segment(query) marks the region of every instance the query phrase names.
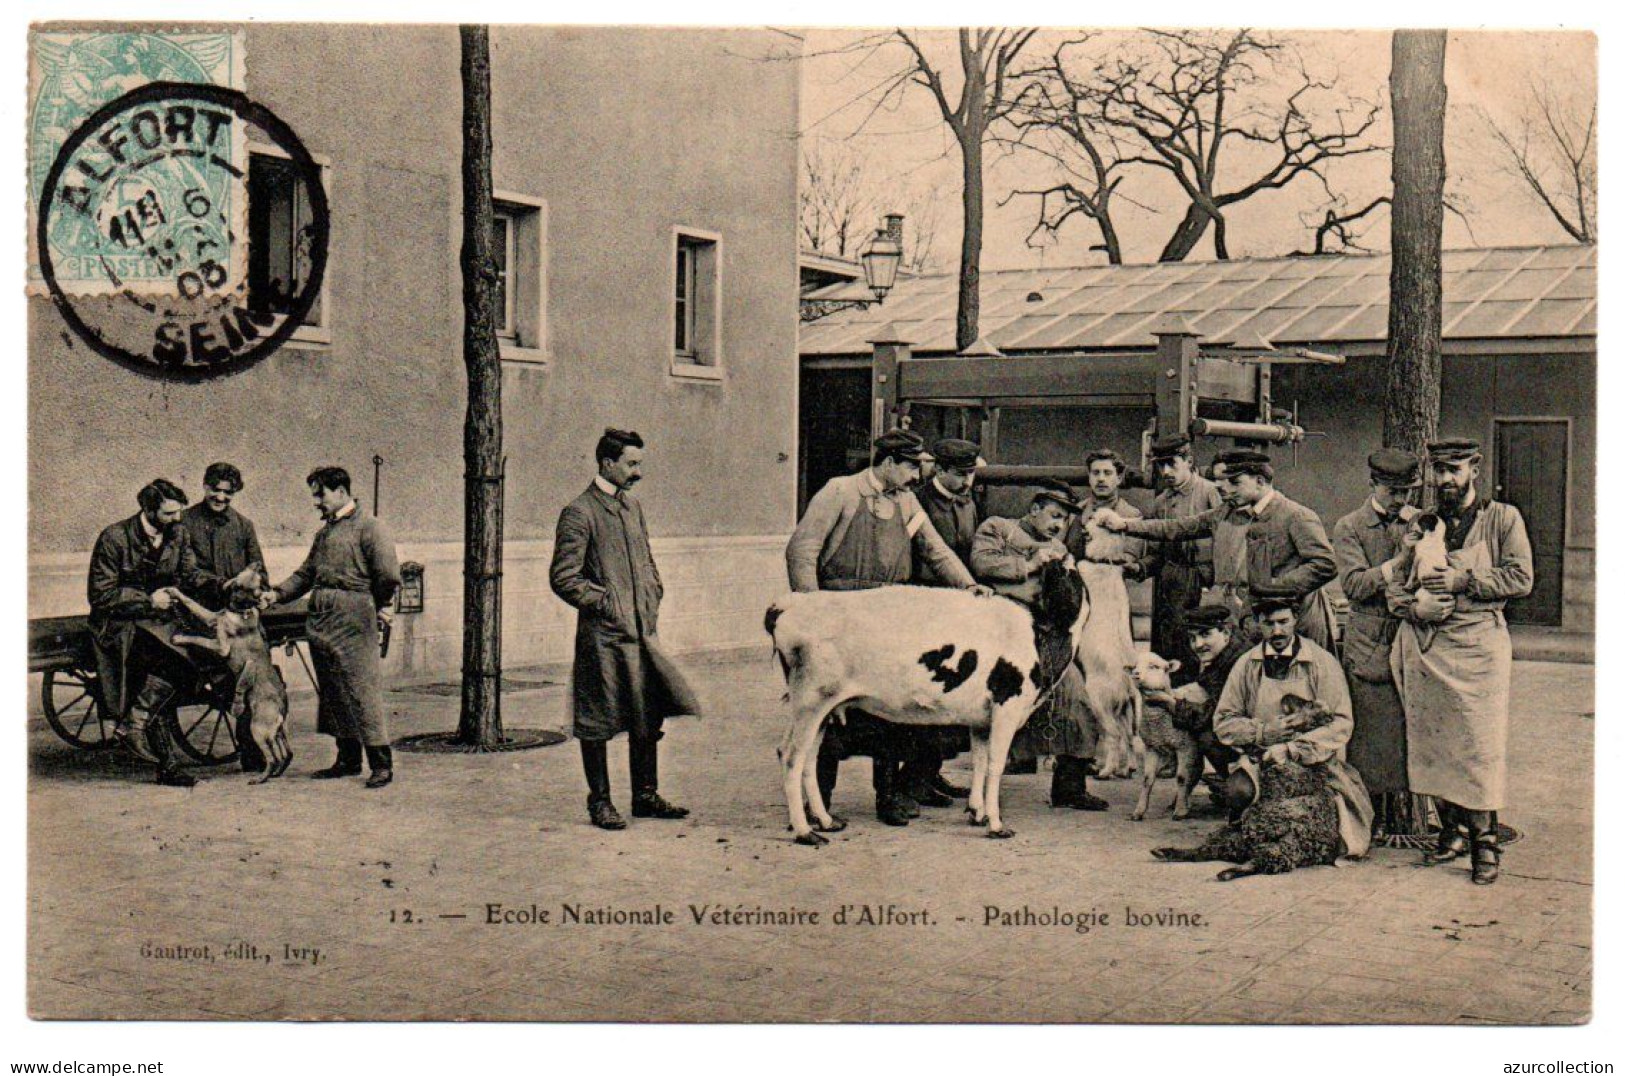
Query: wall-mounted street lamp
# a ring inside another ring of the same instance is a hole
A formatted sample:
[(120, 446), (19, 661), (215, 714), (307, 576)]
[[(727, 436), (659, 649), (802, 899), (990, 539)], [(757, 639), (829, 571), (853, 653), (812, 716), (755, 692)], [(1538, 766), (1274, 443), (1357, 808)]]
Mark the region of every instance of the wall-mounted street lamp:
[(842, 309), (862, 308), (883, 303), (886, 296), (894, 286), (903, 257), (903, 214), (886, 214), (882, 224), (859, 256), (865, 283), (874, 298), (805, 299), (801, 300), (801, 320), (807, 323)]

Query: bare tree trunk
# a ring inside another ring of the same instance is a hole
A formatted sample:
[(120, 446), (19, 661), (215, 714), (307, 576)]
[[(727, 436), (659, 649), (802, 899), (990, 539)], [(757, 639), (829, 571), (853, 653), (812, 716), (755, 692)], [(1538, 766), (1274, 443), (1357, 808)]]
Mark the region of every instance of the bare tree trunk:
[(1191, 252), (1206, 232), (1211, 220), (1209, 213), (1199, 205), (1193, 202), (1187, 208), (1185, 215), (1159, 256), (1159, 262), (1182, 262)]
[(1102, 242), (1099, 248), (1105, 252), (1110, 265), (1122, 265), (1121, 241), (1108, 213), (1103, 213), (1095, 219), (1101, 235)]
[(962, 194), (964, 222), (960, 260), (956, 331), (956, 347), (960, 352), (970, 348), (979, 337), (979, 268), (983, 237), (984, 204), (983, 149), (981, 129), (977, 129), (973, 137), (960, 140), (963, 171)]
[(1419, 453), (1437, 436), (1442, 368), (1442, 237), (1445, 175), (1444, 134), (1446, 95), (1444, 76), (1446, 34), (1443, 30), (1396, 30), (1393, 35), (1391, 81), (1394, 135), (1390, 293), (1383, 437), (1384, 444)]
[(500, 709), (500, 591), (502, 552), (502, 469), (501, 374), (494, 315), (496, 272), (493, 248), (493, 197), (489, 28), (465, 25), (460, 28), (463, 99), (463, 237), (460, 255), (464, 310), (464, 351), (468, 388), (464, 433), (465, 507), (464, 606), (462, 693), (458, 741), (488, 748), (504, 741)]

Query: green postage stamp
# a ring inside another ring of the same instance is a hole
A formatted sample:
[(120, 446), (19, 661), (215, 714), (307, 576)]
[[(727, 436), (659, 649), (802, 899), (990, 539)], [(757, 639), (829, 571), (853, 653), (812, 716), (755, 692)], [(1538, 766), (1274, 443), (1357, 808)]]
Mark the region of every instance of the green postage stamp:
[(210, 291), (229, 291), (247, 279), (247, 159), (249, 134), (242, 123), (218, 122), (207, 111), (155, 102), (89, 123), (113, 101), (154, 82), (201, 84), (243, 90), (244, 50), (240, 33), (124, 32), (30, 33), (28, 157), (30, 204), (28, 287), (31, 293), (44, 294), (47, 284), (41, 264), (39, 210), (55, 168), (53, 203), (43, 238), (52, 274), (62, 294), (85, 296), (123, 293), (147, 296), (184, 296), (195, 281), (206, 279)]

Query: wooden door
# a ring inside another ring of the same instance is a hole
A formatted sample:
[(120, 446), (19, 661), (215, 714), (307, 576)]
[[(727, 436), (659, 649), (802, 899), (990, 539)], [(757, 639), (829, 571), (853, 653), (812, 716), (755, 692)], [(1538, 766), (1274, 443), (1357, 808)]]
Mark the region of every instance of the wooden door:
[(1518, 507), (1525, 520), (1534, 554), (1535, 590), (1526, 598), (1509, 603), (1506, 611), (1510, 622), (1561, 627), (1563, 616), (1563, 569), (1567, 519), (1568, 423), (1561, 420), (1499, 419), (1495, 421), (1495, 498)]

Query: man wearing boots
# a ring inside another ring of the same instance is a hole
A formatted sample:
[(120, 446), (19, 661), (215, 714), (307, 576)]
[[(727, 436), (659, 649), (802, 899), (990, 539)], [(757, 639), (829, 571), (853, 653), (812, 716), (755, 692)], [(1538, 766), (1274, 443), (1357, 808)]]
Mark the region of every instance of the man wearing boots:
[(606, 830), (623, 830), (627, 824), (612, 802), (607, 755), (608, 740), (623, 732), (628, 733), (633, 818), (682, 819), (690, 813), (660, 796), (657, 747), (666, 717), (700, 714), (698, 702), (682, 675), (661, 649), (657, 632), (663, 585), (654, 561), (642, 506), (629, 492), (642, 478), (645, 441), (635, 432), (607, 428), (594, 449), (598, 474), (584, 492), (562, 510), (558, 523), (549, 579), (554, 593), (578, 611), (572, 679), (572, 715), (588, 786), (588, 807), (591, 824)]
[(1531, 593), (1534, 581), (1531, 545), (1519, 509), (1480, 495), (1475, 488), (1483, 459), (1478, 442), (1453, 438), (1428, 445), (1428, 461), (1436, 489), (1438, 515), (1446, 522), (1447, 565), (1424, 571), (1415, 592), (1408, 585), (1417, 534), (1407, 533), (1399, 559), (1390, 562), (1388, 596), (1390, 609), (1401, 619), (1390, 665), (1406, 716), (1407, 774), (1412, 792), (1436, 798), (1441, 821), (1440, 843), (1423, 861), (1432, 866), (1471, 854), (1472, 882), (1489, 885), (1497, 880), (1500, 857), (1496, 815), (1506, 800), (1508, 713), (1513, 651), (1504, 613), (1505, 602)]
[(186, 659), (169, 642), (171, 626), (165, 620), (174, 600), (169, 589), (177, 587), (195, 595), (202, 577), (187, 535), (180, 522), (187, 499), (185, 493), (169, 481), (157, 478), (138, 492), (138, 514), (104, 529), (94, 545), (88, 576), (89, 621), (102, 705), (116, 723), (116, 736), (133, 754), (156, 765), (157, 784), (191, 788), (196, 780), (179, 768), (169, 730), (176, 682), (190, 674)]
[(267, 606), (311, 595), (305, 624), (318, 687), (318, 732), (334, 737), (338, 756), (332, 765), (311, 775), (319, 780), (359, 776), (364, 751), (370, 771), (366, 788), (383, 788), (393, 780), (393, 763), (380, 667), (380, 633), (392, 615), (391, 605), (401, 580), (394, 544), (378, 519), (364, 513), (351, 494), (351, 477), (340, 467), (322, 467), (308, 474), (306, 482), (323, 523), (303, 564), (286, 580), (270, 590), (261, 601)]
[(1409, 792), (1406, 774), (1405, 713), (1391, 670), (1391, 650), (1401, 622), (1387, 608), (1387, 587), (1408, 521), (1416, 512), (1411, 506), (1422, 484), (1420, 460), (1409, 452), (1385, 447), (1369, 455), (1370, 492), (1364, 504), (1335, 523), (1332, 536), (1341, 586), (1351, 606), (1344, 638), (1343, 663), (1348, 677), (1356, 727), (1348, 746), (1348, 760), (1360, 772), (1377, 807), (1378, 829), (1394, 814), (1397, 800), (1408, 810)]
[[(962, 563), (968, 563), (979, 518), (972, 494), (977, 467), (986, 466), (977, 444), (963, 439), (941, 438), (932, 445), (931, 454), (935, 460), (932, 475), (918, 490), (918, 498), (931, 524)], [(942, 762), (969, 749), (969, 731), (954, 727), (898, 728), (909, 744), (899, 775), (901, 791), (921, 806), (946, 807), (969, 794), (969, 787), (954, 785), (941, 775)], [(924, 585), (940, 586), (949, 585), (937, 576), (927, 560), (915, 553), (914, 582)]]
[[(1040, 574), (1045, 565), (1069, 556), (1062, 538), (1083, 507), (1070, 487), (1057, 480), (1044, 480), (1032, 498), (1027, 513), (1019, 520), (991, 517), (978, 530), (970, 562), (977, 577), (1005, 596), (1029, 605), (1037, 598)], [(1088, 761), (1093, 757), (1099, 730), (1083, 699), (1082, 675), (1075, 663), (1069, 662), (1049, 699), (1018, 733), (1011, 752), (1013, 758), (1031, 758), (1048, 753), (1056, 758), (1051, 790), (1051, 807), (1105, 811), (1108, 803), (1086, 791)]]
[[(919, 484), (922, 464), (932, 460), (921, 437), (911, 430), (893, 429), (873, 441), (872, 466), (856, 474), (833, 478), (813, 497), (787, 545), (786, 558), (790, 585), (793, 591), (857, 590), (911, 582), (915, 560), (922, 560), (944, 585), (983, 591), (934, 527), (912, 490)], [(896, 786), (903, 745), (894, 725), (871, 715), (848, 709), (845, 723), (827, 725), (817, 761), (817, 779), (827, 805), (834, 790), (840, 760), (857, 755), (871, 755), (877, 819), (888, 825), (905, 826), (920, 808)]]

